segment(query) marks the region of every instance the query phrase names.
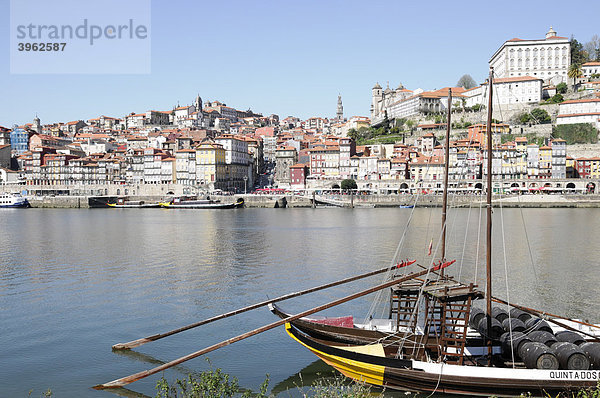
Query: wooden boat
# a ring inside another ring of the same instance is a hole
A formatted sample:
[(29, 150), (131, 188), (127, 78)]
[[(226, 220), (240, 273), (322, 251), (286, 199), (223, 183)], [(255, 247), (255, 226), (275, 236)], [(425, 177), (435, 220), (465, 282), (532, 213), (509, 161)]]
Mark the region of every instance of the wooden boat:
[(239, 208), (243, 207), (244, 203), (244, 198), (238, 198), (235, 202), (231, 203), (222, 203), (218, 200), (204, 199), (199, 200), (194, 198), (179, 197), (181, 198), (175, 198), (170, 201), (166, 202), (160, 202), (160, 207), (172, 209), (230, 209)]
[(320, 340), (303, 333), (289, 323), (285, 325), (287, 333), (296, 341), (307, 348), (325, 362), (333, 367), (349, 378), (376, 386), (406, 391), (431, 392), (472, 396), (519, 396), (522, 392), (536, 394), (554, 394), (565, 391), (596, 386), (598, 378), (598, 370), (567, 371), (563, 370), (546, 370), (508, 367), (502, 368), (485, 366), (485, 364), (453, 364), (446, 361), (432, 361), (400, 358), (396, 357), (396, 350), (379, 343), (367, 345), (346, 345), (325, 340)]
[[(462, 283), (442, 273), (431, 272), (421, 279), (412, 279), (392, 287), (389, 320), (370, 320), (363, 324), (344, 324), (345, 317), (328, 319), (310, 318), (290, 319), (285, 326), (289, 336), (346, 376), (360, 382), (391, 389), (477, 396), (512, 396), (528, 393), (535, 395), (553, 394), (596, 386), (600, 379), (600, 326), (569, 319), (545, 319), (554, 326), (530, 314), (548, 317), (548, 313), (504, 302), (504, 307), (492, 308), (492, 297), (491, 271), (492, 175), (487, 173), (487, 222), (486, 295), (471, 283)], [(487, 170), (492, 170), (492, 137), (491, 130), (493, 71), (491, 71), (489, 81), (487, 132)], [(445, 260), (445, 249), (448, 167), (446, 162), (442, 211), (441, 262)], [(445, 159), (449, 159), (449, 141), (451, 97), (449, 92)], [(271, 310), (284, 319), (290, 316), (273, 305)], [(480, 307), (473, 305), (485, 297), (485, 305)], [(516, 324), (522, 328), (517, 332)]]
[(108, 206), (114, 208), (158, 208), (160, 207), (159, 203), (146, 203), (143, 201), (132, 201), (125, 198), (118, 198), (116, 203), (108, 203)]
[(27, 199), (27, 198), (21, 196), (21, 195), (16, 194), (4, 193), (0, 195), (0, 208), (27, 208), (31, 207)]

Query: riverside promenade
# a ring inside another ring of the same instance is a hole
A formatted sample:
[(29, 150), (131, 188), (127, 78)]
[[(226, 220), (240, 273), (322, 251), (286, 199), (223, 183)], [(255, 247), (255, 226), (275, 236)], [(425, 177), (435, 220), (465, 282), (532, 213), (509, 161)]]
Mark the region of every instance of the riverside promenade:
[[(408, 206), (423, 207), (442, 207), (442, 196), (433, 194), (418, 195), (404, 194), (368, 195), (315, 195), (315, 204), (313, 205), (312, 197), (291, 194), (273, 195), (260, 195), (248, 194), (244, 195), (223, 196), (211, 195), (211, 197), (225, 203), (232, 202), (239, 198), (244, 198), (246, 208), (304, 208), (317, 207), (365, 208), (404, 207)], [(494, 195), (494, 207), (553, 208), (600, 208), (600, 194), (532, 194), (514, 195)], [(30, 196), (29, 200), (33, 208), (89, 208), (89, 197), (111, 199), (110, 197), (94, 196)], [(485, 197), (480, 195), (449, 194), (449, 207), (463, 208), (484, 206)], [(148, 196), (128, 196), (128, 200), (142, 200), (148, 203), (156, 203), (165, 199), (165, 196), (152, 195)]]

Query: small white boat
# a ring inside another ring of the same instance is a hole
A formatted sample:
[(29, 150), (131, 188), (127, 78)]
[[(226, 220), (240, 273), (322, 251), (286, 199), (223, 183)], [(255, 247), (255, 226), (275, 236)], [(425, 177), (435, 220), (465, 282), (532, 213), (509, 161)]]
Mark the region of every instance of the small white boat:
[(18, 194), (6, 193), (2, 193), (0, 196), (0, 208), (26, 208), (30, 207), (28, 200), (24, 197)]

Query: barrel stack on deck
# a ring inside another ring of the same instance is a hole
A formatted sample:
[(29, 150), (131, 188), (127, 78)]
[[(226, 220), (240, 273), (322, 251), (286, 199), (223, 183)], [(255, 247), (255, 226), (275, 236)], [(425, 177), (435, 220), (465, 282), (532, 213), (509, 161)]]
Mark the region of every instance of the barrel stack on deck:
[(487, 316), (481, 308), (473, 307), (469, 319), (469, 326), (478, 331), (481, 336), (490, 338), (501, 346), (502, 357), (513, 362), (522, 361), (525, 367), (533, 369), (558, 370), (556, 369), (577, 370), (600, 369), (600, 343), (594, 342), (588, 342), (578, 333), (571, 331), (565, 330), (554, 333), (549, 324), (544, 320), (518, 309), (513, 308), (509, 311), (496, 305), (492, 310), (491, 331), (488, 331), (488, 321)]

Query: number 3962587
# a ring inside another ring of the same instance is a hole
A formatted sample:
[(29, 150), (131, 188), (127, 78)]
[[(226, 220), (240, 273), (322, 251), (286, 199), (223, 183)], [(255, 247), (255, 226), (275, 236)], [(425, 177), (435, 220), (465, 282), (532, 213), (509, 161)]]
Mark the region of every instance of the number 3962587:
[(64, 51), (65, 47), (66, 47), (66, 43), (40, 43), (18, 42), (18, 51), (41, 51), (39, 52), (48, 51)]

